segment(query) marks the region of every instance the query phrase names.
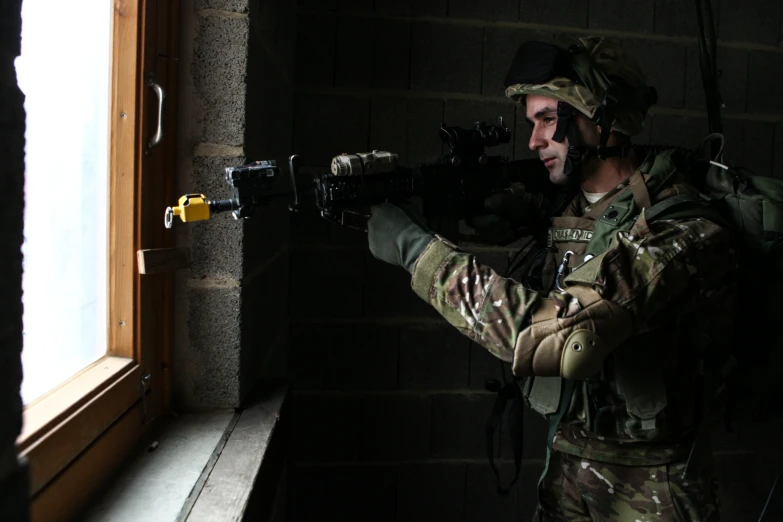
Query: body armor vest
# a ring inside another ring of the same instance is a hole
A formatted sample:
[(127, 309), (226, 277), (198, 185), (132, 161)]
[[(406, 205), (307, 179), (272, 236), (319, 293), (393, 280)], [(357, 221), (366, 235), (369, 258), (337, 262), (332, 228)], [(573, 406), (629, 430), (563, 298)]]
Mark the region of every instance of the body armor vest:
[[(634, 336), (608, 356), (600, 373), (589, 379), (576, 383), (569, 407), (561, 419), (561, 425), (570, 425), (584, 437), (623, 443), (647, 441), (654, 442), (666, 440), (692, 428), (698, 422), (696, 418), (694, 389), (698, 387), (693, 361), (688, 360), (687, 350), (680, 350), (684, 341), (681, 329), (672, 327)], [(589, 264), (590, 259), (605, 256), (615, 246), (617, 233), (630, 230), (642, 211), (651, 207), (650, 193), (665, 197), (689, 190), (687, 185), (677, 184), (679, 175), (669, 152), (648, 157), (627, 182), (619, 186), (591, 206), (581, 194), (573, 200), (562, 216), (552, 218), (548, 236), (549, 255), (542, 276), (546, 290), (562, 289), (565, 282), (576, 281), (589, 284), (594, 281), (600, 258)], [(551, 416), (558, 408), (565, 383), (560, 377), (533, 377), (526, 380), (523, 393), (529, 406), (544, 416)]]

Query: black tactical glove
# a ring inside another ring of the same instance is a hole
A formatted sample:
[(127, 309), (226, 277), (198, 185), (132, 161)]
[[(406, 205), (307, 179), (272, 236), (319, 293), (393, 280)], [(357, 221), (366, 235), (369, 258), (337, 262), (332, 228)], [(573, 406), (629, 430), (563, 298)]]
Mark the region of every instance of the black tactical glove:
[(414, 264), (429, 243), (434, 238), (434, 234), (424, 225), (413, 209), (403, 208), (387, 203), (371, 207), (371, 216), (368, 222), (368, 238), (370, 250), (374, 257), (391, 264), (405, 268), (408, 272), (412, 274)]
[(489, 213), (483, 213), (472, 216), (465, 221), (473, 229), (486, 241), (497, 244), (508, 244), (540, 225), (547, 212), (547, 199), (543, 194), (527, 192), (513, 185), (510, 189), (504, 190), (491, 195), (484, 202), (484, 209)]

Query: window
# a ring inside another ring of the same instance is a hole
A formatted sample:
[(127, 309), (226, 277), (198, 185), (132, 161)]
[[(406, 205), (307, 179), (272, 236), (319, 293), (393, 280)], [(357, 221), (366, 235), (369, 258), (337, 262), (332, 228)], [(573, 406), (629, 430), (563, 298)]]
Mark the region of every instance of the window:
[[(29, 404), (106, 354), (106, 323), (107, 279), (109, 108), (111, 65), (111, 4), (106, 0), (87, 0), (74, 5), (67, 3), (46, 3), (39, 0), (23, 2), (22, 53), (16, 63), (19, 87), (25, 93), (26, 135), (23, 301), (24, 307), (23, 402)], [(93, 30), (80, 32), (71, 30), (77, 20)]]
[(19, 85), (26, 96), (24, 291), (23, 401), (25, 405), (23, 430), (17, 442), (18, 451), (29, 460), (32, 520), (51, 520), (71, 517), (114, 470), (167, 407), (168, 354), (173, 290), (170, 274), (140, 275), (136, 263), (137, 250), (170, 248), (173, 238), (166, 233), (161, 216), (173, 194), (174, 156), (173, 109), (176, 93), (177, 0), (85, 0), (77, 3), (25, 0), (22, 9), (22, 53), (15, 63)]

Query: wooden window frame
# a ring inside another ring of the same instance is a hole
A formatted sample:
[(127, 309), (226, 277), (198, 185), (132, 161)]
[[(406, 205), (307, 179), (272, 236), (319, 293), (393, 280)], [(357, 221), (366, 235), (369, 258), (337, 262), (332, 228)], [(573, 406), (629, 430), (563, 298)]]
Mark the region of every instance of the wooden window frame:
[[(141, 439), (170, 408), (170, 387), (173, 304), (173, 274), (139, 275), (137, 252), (143, 249), (173, 247), (173, 235), (163, 227), (163, 212), (174, 194), (176, 104), (179, 0), (113, 0), (112, 59), (109, 182), (108, 348), (106, 355), (51, 391), (25, 407), (23, 430), (17, 440), (17, 450), (29, 463), (32, 520), (67, 520), (79, 512), (86, 502), (117, 469)], [(158, 146), (147, 151), (147, 143), (156, 130), (158, 98), (147, 82), (151, 74), (166, 92), (167, 114), (164, 138)]]

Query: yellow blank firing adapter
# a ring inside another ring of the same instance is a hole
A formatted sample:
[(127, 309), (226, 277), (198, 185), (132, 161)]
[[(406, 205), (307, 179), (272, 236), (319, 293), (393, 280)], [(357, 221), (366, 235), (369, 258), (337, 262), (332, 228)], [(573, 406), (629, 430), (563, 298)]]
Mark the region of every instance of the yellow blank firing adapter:
[(166, 228), (171, 228), (174, 216), (179, 216), (183, 222), (187, 222), (207, 220), (211, 217), (210, 206), (205, 194), (186, 194), (179, 198), (178, 202), (178, 206), (166, 208), (165, 223)]
[(249, 164), (225, 169), (225, 180), (232, 189), (232, 196), (228, 199), (209, 199), (203, 194), (188, 194), (179, 198), (178, 206), (166, 208), (164, 221), (166, 228), (171, 228), (174, 220), (174, 216), (179, 216), (182, 222), (188, 222), (208, 220), (217, 213), (230, 211), (235, 219), (243, 219), (249, 217), (253, 214), (256, 207), (271, 199), (287, 198), (293, 194), (296, 200), (296, 189), (293, 172), (291, 177), (292, 192), (275, 193), (271, 192), (279, 170), (275, 160), (260, 160)]

